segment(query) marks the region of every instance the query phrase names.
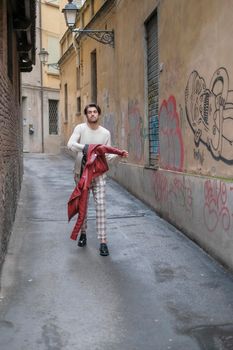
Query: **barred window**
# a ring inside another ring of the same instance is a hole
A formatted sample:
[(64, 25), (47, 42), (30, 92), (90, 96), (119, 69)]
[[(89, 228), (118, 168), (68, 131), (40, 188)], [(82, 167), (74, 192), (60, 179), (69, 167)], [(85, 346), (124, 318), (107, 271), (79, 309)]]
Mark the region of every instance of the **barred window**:
[(57, 135), (58, 133), (58, 100), (49, 100), (49, 134), (52, 135)]
[(159, 50), (158, 33), (158, 29), (157, 10), (146, 24), (147, 44), (147, 68), (148, 90), (148, 118), (149, 126), (148, 124), (149, 134), (149, 165), (155, 168), (158, 164), (159, 142), (159, 122), (158, 115), (159, 93)]

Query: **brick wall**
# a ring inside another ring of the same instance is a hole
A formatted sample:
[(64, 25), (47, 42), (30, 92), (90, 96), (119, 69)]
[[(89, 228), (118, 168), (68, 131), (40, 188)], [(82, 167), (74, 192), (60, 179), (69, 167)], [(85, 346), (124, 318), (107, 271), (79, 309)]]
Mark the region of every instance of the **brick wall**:
[(16, 40), (13, 32), (13, 76), (12, 80), (9, 79), (8, 74), (7, 43), (7, 28), (6, 1), (0, 0), (0, 267), (3, 262), (15, 215), (22, 177), (23, 171), (22, 140), (22, 124), (20, 112), (20, 76), (18, 64), (18, 58), (16, 48)]

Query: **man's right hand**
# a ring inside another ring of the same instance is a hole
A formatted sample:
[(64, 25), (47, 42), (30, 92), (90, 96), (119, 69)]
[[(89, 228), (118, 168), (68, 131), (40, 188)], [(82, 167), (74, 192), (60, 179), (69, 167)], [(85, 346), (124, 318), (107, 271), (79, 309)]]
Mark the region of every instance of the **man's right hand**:
[(87, 144), (86, 143), (82, 151), (84, 156), (87, 156), (88, 150), (89, 145)]

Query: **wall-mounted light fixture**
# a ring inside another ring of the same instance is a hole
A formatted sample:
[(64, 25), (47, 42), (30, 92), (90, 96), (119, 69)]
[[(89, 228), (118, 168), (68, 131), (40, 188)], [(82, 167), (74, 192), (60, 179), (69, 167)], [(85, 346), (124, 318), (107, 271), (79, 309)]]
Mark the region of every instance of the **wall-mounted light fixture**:
[(74, 3), (73, 5), (73, 0), (68, 0), (68, 4), (65, 5), (65, 7), (62, 11), (64, 14), (66, 24), (71, 31), (75, 33), (84, 34), (103, 44), (108, 44), (112, 46), (114, 46), (114, 31), (112, 30), (99, 30), (85, 29), (75, 28), (75, 26), (79, 10), (81, 10)]
[(40, 62), (44, 65), (47, 65), (49, 67), (53, 67), (55, 69), (59, 70), (59, 66), (58, 63), (48, 63), (47, 64), (49, 55), (48, 51), (46, 51), (43, 47), (40, 52), (38, 54), (40, 58)]

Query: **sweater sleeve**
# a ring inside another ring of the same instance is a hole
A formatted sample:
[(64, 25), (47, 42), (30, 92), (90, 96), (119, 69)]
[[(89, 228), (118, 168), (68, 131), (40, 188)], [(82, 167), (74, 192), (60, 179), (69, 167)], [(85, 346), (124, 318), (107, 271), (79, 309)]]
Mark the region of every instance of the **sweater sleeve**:
[(85, 145), (79, 143), (79, 142), (81, 135), (80, 131), (80, 127), (81, 126), (77, 125), (74, 130), (69, 140), (67, 145), (68, 149), (69, 149), (74, 152), (78, 152), (82, 151)]
[[(110, 154), (106, 153), (106, 158), (107, 162), (111, 164), (112, 163), (114, 162), (115, 164), (114, 159), (115, 161), (118, 157), (118, 155), (116, 154)], [(111, 147), (111, 135), (109, 131), (109, 134), (106, 145)]]

